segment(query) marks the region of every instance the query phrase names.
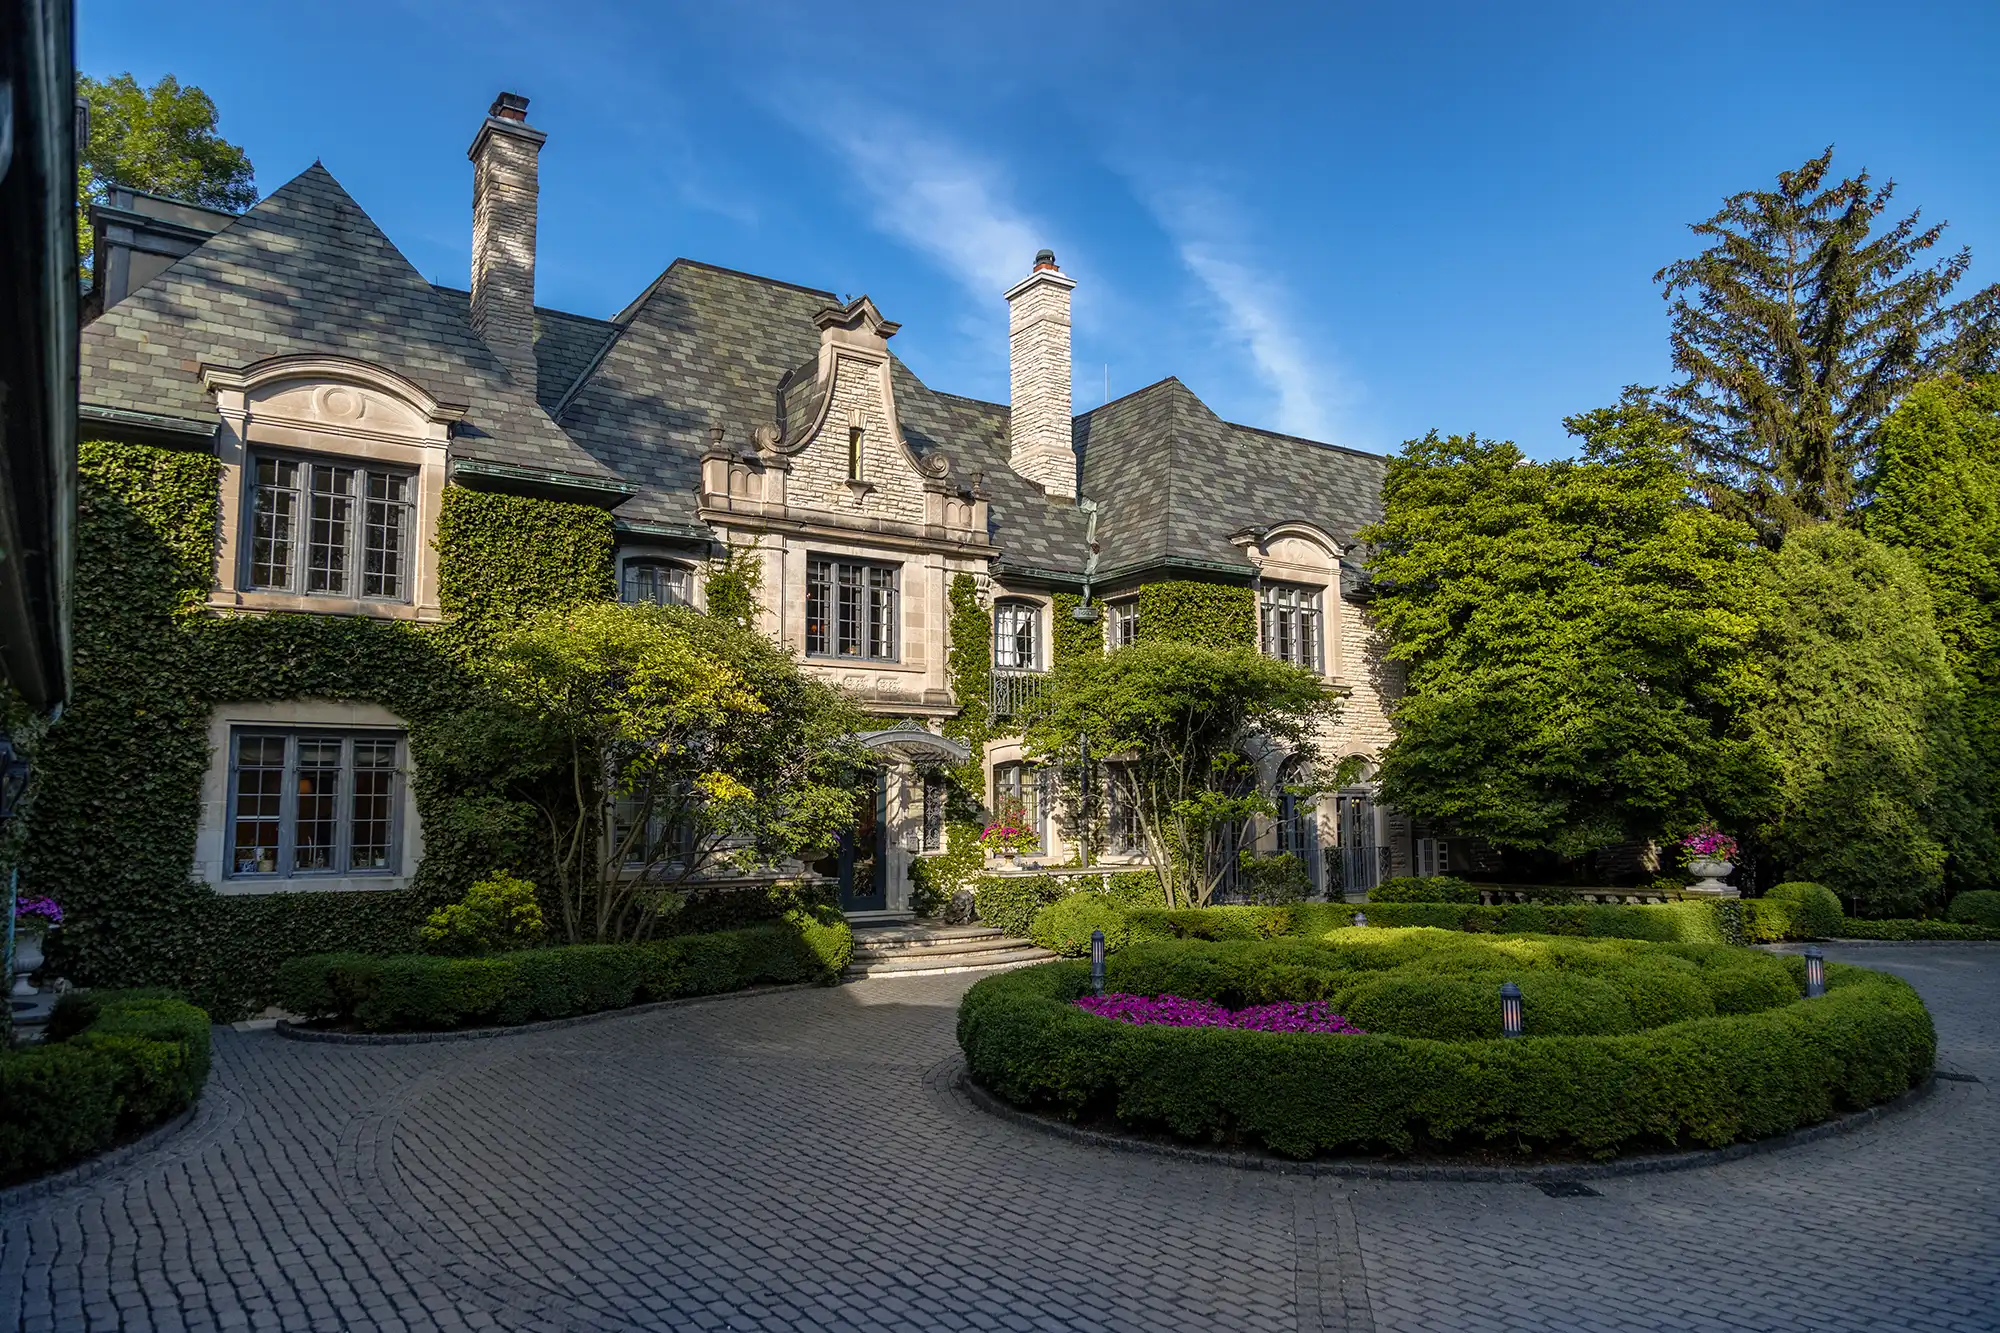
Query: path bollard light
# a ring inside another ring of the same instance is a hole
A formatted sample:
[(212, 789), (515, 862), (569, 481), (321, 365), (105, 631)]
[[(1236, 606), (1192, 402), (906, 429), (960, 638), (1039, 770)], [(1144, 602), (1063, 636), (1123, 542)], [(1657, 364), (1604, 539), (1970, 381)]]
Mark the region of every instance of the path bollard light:
[(1503, 1037), (1511, 1039), (1522, 1036), (1522, 1017), (1521, 994), (1516, 984), (1510, 981), (1502, 984), (1500, 991), (1502, 1006), (1502, 1025)]
[(1804, 951), (1806, 986), (1806, 997), (1815, 998), (1823, 996), (1825, 992), (1824, 954), (1817, 945), (1809, 945)]
[(1351, 924), (1356, 927), (1364, 927), (1368, 924), (1364, 912), (1357, 912), (1353, 914)]
[(1091, 938), (1091, 983), (1093, 995), (1102, 997), (1105, 992), (1105, 938), (1101, 929), (1094, 929)]

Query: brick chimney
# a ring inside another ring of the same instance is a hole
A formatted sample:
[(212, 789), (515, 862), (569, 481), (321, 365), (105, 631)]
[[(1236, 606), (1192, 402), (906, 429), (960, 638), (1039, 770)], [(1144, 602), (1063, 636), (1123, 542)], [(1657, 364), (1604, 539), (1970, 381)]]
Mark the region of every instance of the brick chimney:
[(1072, 438), (1071, 292), (1076, 282), (1059, 271), (1052, 250), (1039, 251), (1031, 274), (1005, 294), (1010, 308), (1010, 465), (1015, 472), (1039, 484), (1048, 496), (1070, 499), (1076, 495), (1076, 465)]
[(473, 233), (471, 279), (471, 320), (474, 328), (507, 367), (512, 377), (532, 395), (538, 383), (534, 347), (534, 288), (538, 190), (538, 153), (547, 135), (526, 125), (527, 98), (504, 91), (495, 99), (467, 154), (474, 165)]

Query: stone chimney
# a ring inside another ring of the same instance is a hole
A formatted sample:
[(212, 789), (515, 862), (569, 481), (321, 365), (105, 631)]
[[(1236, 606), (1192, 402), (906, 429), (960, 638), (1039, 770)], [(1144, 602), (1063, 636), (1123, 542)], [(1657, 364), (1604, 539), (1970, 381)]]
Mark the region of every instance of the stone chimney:
[(1052, 250), (1039, 251), (1031, 274), (1005, 294), (1010, 308), (1010, 465), (1015, 472), (1039, 484), (1048, 496), (1069, 499), (1076, 495), (1076, 465), (1072, 438), (1071, 291), (1077, 284), (1058, 269)]
[(534, 318), (534, 291), (538, 188), (538, 153), (547, 135), (526, 125), (527, 98), (503, 92), (495, 99), (467, 155), (474, 164), (474, 202), (471, 279), (471, 320), (474, 328), (507, 367), (512, 378), (532, 395), (537, 385)]

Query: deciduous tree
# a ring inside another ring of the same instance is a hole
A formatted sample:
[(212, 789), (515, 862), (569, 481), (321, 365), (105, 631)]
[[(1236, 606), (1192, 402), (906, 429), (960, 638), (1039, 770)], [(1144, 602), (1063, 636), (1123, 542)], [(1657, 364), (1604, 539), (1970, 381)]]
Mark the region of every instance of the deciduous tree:
[(89, 106), (89, 137), (78, 163), (78, 229), (80, 254), (87, 265), (94, 242), (88, 214), (90, 204), (103, 202), (114, 184), (213, 209), (241, 213), (257, 200), (251, 163), (241, 148), (217, 134), (217, 109), (207, 94), (197, 86), (182, 87), (174, 76), (166, 75), (150, 88), (142, 88), (129, 72), (104, 81), (81, 74), (76, 89)]
[(1407, 665), (1406, 691), (1395, 709), (1396, 735), (1379, 764), (1383, 794), (1401, 810), (1504, 847), (1574, 854), (1682, 830), (1707, 817), (1736, 823), (1760, 809), (1772, 775), (1744, 720), (1763, 688), (1750, 648), (1756, 624), (1746, 561), (1755, 549), (1747, 527), (1691, 501), (1679, 463), (1681, 431), (1641, 390), (1629, 390), (1619, 404), (1566, 422), (1583, 446), (1581, 460), (1536, 464), (1510, 443), (1460, 436), (1412, 440), (1389, 466), (1383, 520), (1362, 537), (1373, 544), (1374, 620), (1387, 638), (1389, 655)]
[(1183, 642), (1144, 641), (1113, 653), (1081, 655), (1060, 663), (1023, 721), (1024, 744), (1031, 754), (1056, 762), (1073, 761), (1086, 735), (1092, 755), (1115, 761), (1107, 769), (1133, 810), (1149, 862), (1158, 876), (1164, 902), (1170, 907), (1205, 905), (1230, 867), (1247, 821), (1275, 809), (1250, 779), (1251, 755), (1272, 748), (1312, 755), (1318, 728), (1335, 706), (1316, 675), (1243, 648), (1221, 649)]

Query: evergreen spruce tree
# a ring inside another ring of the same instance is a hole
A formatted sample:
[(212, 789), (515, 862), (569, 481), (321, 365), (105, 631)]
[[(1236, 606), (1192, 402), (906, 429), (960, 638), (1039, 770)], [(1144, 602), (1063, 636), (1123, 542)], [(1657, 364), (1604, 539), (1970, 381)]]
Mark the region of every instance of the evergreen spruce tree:
[(1954, 303), (1951, 299), (1971, 260), (1967, 249), (1926, 264), (1922, 258), (1940, 242), (1945, 224), (1922, 226), (1917, 212), (1877, 229), (1893, 198), (1893, 182), (1875, 187), (1866, 173), (1829, 182), (1832, 148), (1795, 170), (1781, 173), (1775, 190), (1750, 190), (1729, 197), (1715, 215), (1691, 228), (1709, 247), (1658, 272), (1671, 308), (1673, 362), (1686, 378), (1666, 395), (1690, 427), (1688, 441), (1700, 484), (1716, 507), (1749, 518), (1767, 544), (1776, 546), (1790, 529), (1846, 514), (1861, 501), (1881, 423), (1915, 383), (1943, 369), (1990, 369), (2000, 334), (2000, 284)]

